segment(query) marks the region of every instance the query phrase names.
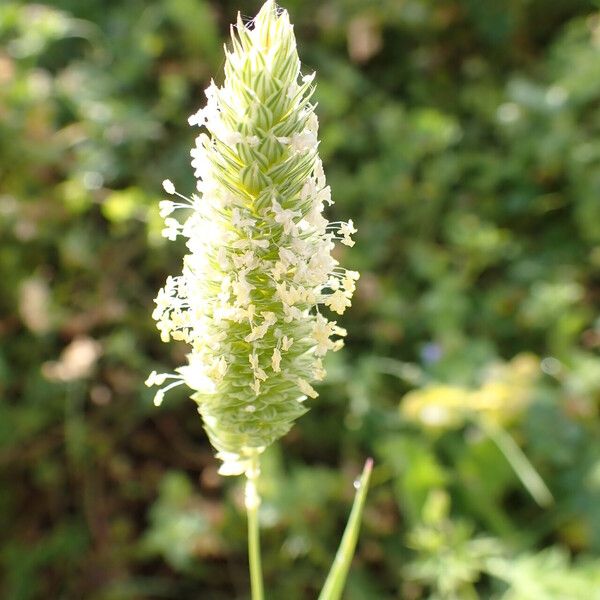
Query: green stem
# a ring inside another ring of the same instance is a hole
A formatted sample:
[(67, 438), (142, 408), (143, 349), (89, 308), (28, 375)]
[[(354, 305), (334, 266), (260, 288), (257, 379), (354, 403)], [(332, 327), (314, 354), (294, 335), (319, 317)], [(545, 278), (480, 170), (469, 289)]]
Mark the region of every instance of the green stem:
[(553, 503), (553, 496), (541, 477), (530, 462), (524, 453), (509, 434), (509, 433), (499, 426), (491, 423), (485, 419), (479, 419), (479, 423), (483, 430), (497, 446), (505, 457), (525, 487), (537, 503), (542, 507), (547, 507)]
[(253, 462), (252, 466), (246, 474), (247, 477), (245, 495), (245, 503), (247, 512), (248, 526), (248, 542), (249, 562), (251, 586), (251, 594), (252, 600), (264, 600), (263, 582), (261, 562), (259, 530), (258, 511), (260, 504), (260, 498), (257, 490), (256, 483), (259, 473), (258, 457), (256, 457)]

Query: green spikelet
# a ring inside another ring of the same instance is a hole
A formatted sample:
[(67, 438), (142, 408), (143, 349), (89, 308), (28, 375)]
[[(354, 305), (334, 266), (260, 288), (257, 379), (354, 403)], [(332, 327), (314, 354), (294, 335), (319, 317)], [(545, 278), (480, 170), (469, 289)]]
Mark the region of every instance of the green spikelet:
[[(352, 222), (329, 223), (321, 214), (331, 198), (318, 154), (318, 122), (311, 101), (313, 76), (302, 77), (290, 16), (269, 0), (247, 27), (239, 19), (232, 31), (232, 50), (226, 50), (225, 81), (221, 88), (212, 83), (206, 91), (207, 105), (190, 118), (189, 124), (203, 128), (192, 151), (198, 194), (188, 198), (178, 194), (170, 181), (163, 182), (166, 192), (178, 198), (161, 202), (166, 238), (186, 237), (188, 254), (184, 257), (182, 275), (168, 278), (156, 301), (155, 318), (163, 340), (183, 340), (191, 346), (187, 364), (172, 374), (152, 373), (146, 384), (163, 386), (154, 399), (159, 405), (167, 389), (184, 383), (191, 388), (209, 438), (223, 461), (222, 474), (239, 474), (247, 470), (250, 459), (288, 431), (295, 420), (307, 410), (305, 400), (318, 396), (311, 384), (325, 377), (321, 359), (327, 351), (340, 349), (345, 331), (320, 313), (321, 305), (341, 314), (349, 304), (359, 274), (340, 267), (330, 254), (336, 240), (352, 246), (351, 234), (355, 232)], [(177, 210), (180, 220), (169, 216)]]

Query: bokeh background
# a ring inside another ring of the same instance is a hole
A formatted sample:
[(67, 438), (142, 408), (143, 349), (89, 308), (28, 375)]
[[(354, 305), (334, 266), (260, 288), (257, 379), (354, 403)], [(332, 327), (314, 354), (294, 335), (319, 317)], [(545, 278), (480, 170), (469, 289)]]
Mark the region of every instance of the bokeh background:
[[(352, 483), (367, 455), (377, 461), (360, 540), (345, 599), (594, 600), (600, 595), (600, 6), (584, 0), (287, 0), (306, 71), (317, 69), (322, 155), (336, 202), (329, 217), (352, 218), (359, 228), (356, 247), (344, 250), (343, 263), (362, 272), (356, 300), (342, 320), (349, 333), (347, 348), (328, 361), (329, 376), (311, 410), (264, 460), (261, 515), (266, 583), (273, 600), (315, 599), (330, 564), (354, 494)], [(181, 392), (156, 410), (143, 381), (151, 369), (166, 370), (181, 362), (186, 348), (161, 343), (150, 316), (154, 295), (166, 276), (179, 270), (183, 248), (160, 238), (160, 182), (168, 176), (184, 192), (195, 188), (188, 155), (196, 133), (186, 120), (204, 102), (203, 89), (223, 65), (222, 43), (238, 9), (251, 18), (260, 2), (245, 0), (54, 0), (39, 4), (2, 0), (0, 14), (0, 596), (8, 600), (244, 599), (249, 594), (240, 481), (221, 478), (193, 404)]]

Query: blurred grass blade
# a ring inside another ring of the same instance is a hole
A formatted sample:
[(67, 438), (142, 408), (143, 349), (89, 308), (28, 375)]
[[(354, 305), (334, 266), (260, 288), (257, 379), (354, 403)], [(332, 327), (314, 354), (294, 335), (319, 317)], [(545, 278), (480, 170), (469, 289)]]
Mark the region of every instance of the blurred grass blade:
[(349, 569), (354, 553), (358, 537), (363, 509), (365, 504), (373, 463), (370, 457), (366, 462), (360, 479), (357, 486), (357, 490), (349, 519), (333, 563), (318, 600), (339, 600), (342, 594)]
[(554, 501), (553, 496), (543, 480), (524, 453), (509, 434), (503, 428), (485, 421), (485, 419), (479, 419), (479, 423), (483, 430), (497, 446), (505, 457), (525, 487), (537, 503), (542, 507), (550, 506)]

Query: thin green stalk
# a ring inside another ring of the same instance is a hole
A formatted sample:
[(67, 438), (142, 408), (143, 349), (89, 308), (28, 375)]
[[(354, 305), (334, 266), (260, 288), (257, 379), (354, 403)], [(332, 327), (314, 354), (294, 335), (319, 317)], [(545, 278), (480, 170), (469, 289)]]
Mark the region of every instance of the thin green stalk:
[(319, 600), (339, 600), (342, 594), (357, 542), (362, 514), (366, 499), (369, 482), (373, 464), (372, 459), (367, 459), (361, 477), (357, 484), (357, 491), (349, 519), (333, 563), (323, 588), (319, 596)]
[(245, 503), (247, 512), (248, 528), (248, 543), (249, 563), (251, 586), (251, 594), (252, 600), (264, 600), (263, 579), (262, 572), (260, 546), (258, 511), (260, 504), (260, 497), (257, 490), (256, 483), (259, 474), (258, 457), (255, 457), (252, 466), (246, 473), (247, 477), (245, 495)]
[(505, 457), (525, 487), (537, 503), (542, 507), (546, 507), (552, 504), (554, 500), (550, 491), (543, 480), (524, 453), (509, 434), (503, 428), (488, 421), (482, 418), (477, 421), (483, 430), (497, 446)]

